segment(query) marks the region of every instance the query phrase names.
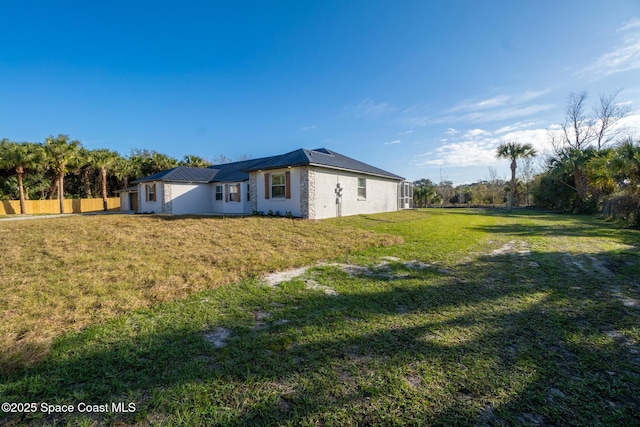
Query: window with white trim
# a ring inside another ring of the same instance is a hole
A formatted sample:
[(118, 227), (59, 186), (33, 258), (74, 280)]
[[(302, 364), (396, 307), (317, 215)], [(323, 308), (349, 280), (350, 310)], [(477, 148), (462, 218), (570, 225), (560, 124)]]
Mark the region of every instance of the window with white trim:
[(286, 194), (286, 181), (285, 174), (284, 173), (280, 174), (271, 174), (271, 197), (276, 198), (285, 198)]
[(156, 200), (156, 185), (155, 183), (153, 184), (147, 184), (145, 187), (146, 198), (146, 202), (155, 202)]
[(358, 178), (357, 187), (357, 191), (358, 199), (361, 200), (366, 200), (366, 179), (364, 178)]
[(229, 187), (229, 201), (232, 202), (240, 202), (240, 196), (241, 192), (240, 191), (240, 184), (230, 184)]
[(215, 200), (218, 201), (222, 201), (223, 199), (223, 186), (221, 185), (216, 185), (215, 188)]

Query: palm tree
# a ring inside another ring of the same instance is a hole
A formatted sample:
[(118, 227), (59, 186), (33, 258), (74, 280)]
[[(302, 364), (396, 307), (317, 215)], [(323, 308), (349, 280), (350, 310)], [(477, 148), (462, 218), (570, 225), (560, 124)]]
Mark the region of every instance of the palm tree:
[(120, 157), (118, 153), (105, 149), (91, 150), (92, 158), (92, 164), (100, 170), (101, 182), (101, 191), (103, 202), (103, 210), (108, 211), (107, 192), (107, 170), (115, 167)]
[(69, 141), (69, 136), (61, 134), (57, 137), (50, 136), (45, 140), (45, 149), (49, 158), (49, 161), (56, 175), (56, 180), (58, 184), (58, 197), (60, 205), (60, 213), (64, 213), (64, 177), (67, 172), (76, 168), (79, 150), (82, 144), (77, 140)]
[(176, 167), (178, 163), (176, 159), (164, 154), (153, 151), (151, 153), (150, 162), (153, 174), (159, 172)]
[(128, 158), (119, 156), (115, 163), (113, 169), (113, 173), (120, 183), (120, 188), (127, 188), (129, 185), (129, 179), (133, 177), (137, 178), (141, 176), (135, 176), (135, 170), (133, 160)]
[(522, 144), (515, 142), (507, 142), (499, 145), (496, 153), (499, 158), (511, 159), (511, 165), (510, 167), (512, 172), (509, 201), (509, 212), (511, 212), (513, 207), (516, 185), (516, 176), (517, 160), (535, 156), (537, 154), (535, 149), (529, 143)]
[(23, 177), (27, 170), (35, 170), (41, 168), (43, 157), (43, 152), (42, 147), (38, 144), (24, 142), (20, 143), (11, 142), (5, 139), (0, 142), (0, 150), (2, 153), (0, 156), (0, 162), (2, 166), (10, 169), (14, 169), (17, 176), (20, 207), (21, 214), (26, 214), (26, 209), (25, 196), (23, 182)]
[(79, 170), (80, 168), (81, 181), (83, 186), (84, 198), (93, 198), (92, 192), (90, 175), (94, 172), (93, 156), (93, 152), (83, 147), (81, 147), (78, 152), (78, 163), (81, 164)]
[(212, 165), (207, 160), (201, 157), (194, 155), (185, 155), (182, 160), (177, 164), (180, 166), (185, 166), (192, 167), (205, 168)]

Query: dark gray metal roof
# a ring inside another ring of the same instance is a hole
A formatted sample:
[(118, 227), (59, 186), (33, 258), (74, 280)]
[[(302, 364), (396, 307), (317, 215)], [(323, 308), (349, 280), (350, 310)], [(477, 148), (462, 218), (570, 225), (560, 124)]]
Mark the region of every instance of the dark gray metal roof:
[(253, 171), (285, 168), (291, 166), (303, 166), (307, 165), (320, 166), (361, 173), (398, 180), (403, 180), (404, 178), (378, 168), (324, 148), (314, 150), (300, 149), (281, 155), (217, 165), (205, 169), (181, 166), (151, 175), (132, 182), (133, 183), (156, 181), (189, 182), (203, 183), (208, 182), (237, 182), (249, 180), (249, 172)]
[(404, 178), (376, 167), (370, 165), (351, 158), (325, 148), (313, 149), (315, 150), (302, 149), (296, 150), (286, 154), (269, 158), (269, 160), (245, 169), (247, 172), (256, 170), (273, 169), (291, 166), (313, 165), (322, 166), (344, 170), (357, 172), (399, 180), (403, 180)]
[(181, 182), (206, 183), (211, 182), (218, 172), (218, 169), (201, 168), (182, 166), (179, 166), (169, 169), (131, 182), (136, 183), (156, 181)]

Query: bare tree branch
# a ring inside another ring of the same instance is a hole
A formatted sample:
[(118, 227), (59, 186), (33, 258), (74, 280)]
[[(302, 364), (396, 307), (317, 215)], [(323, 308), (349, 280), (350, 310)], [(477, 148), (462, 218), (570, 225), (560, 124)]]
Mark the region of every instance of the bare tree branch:
[(606, 96), (602, 94), (599, 99), (599, 104), (595, 106), (593, 110), (594, 118), (594, 133), (598, 151), (600, 151), (604, 146), (612, 141), (625, 131), (624, 128), (617, 126), (622, 119), (627, 116), (630, 110), (629, 106), (621, 105), (616, 103), (616, 98), (620, 91), (620, 89)]

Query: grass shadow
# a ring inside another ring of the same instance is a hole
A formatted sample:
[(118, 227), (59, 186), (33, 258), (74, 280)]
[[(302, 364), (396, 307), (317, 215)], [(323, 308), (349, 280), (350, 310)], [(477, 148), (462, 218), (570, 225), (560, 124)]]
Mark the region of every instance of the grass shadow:
[[(137, 409), (135, 414), (42, 414), (4, 415), (8, 425), (75, 422), (246, 425), (303, 424), (427, 424), (440, 425), (513, 424), (589, 424), (595, 420), (609, 425), (635, 423), (640, 405), (640, 367), (633, 342), (625, 336), (638, 325), (638, 313), (610, 294), (619, 277), (599, 277), (597, 272), (575, 268), (563, 260), (564, 254), (531, 252), (480, 256), (446, 271), (437, 267), (409, 268), (400, 262), (390, 263), (389, 277), (350, 274), (336, 267), (322, 267), (273, 289), (250, 283), (230, 289), (202, 292), (186, 299), (61, 337), (44, 363), (4, 378), (0, 390), (6, 400), (69, 404), (135, 401)], [(220, 348), (207, 339), (210, 331), (224, 330), (230, 334)], [(312, 279), (339, 292), (334, 297), (304, 285)], [(557, 279), (564, 274), (565, 284)]]

